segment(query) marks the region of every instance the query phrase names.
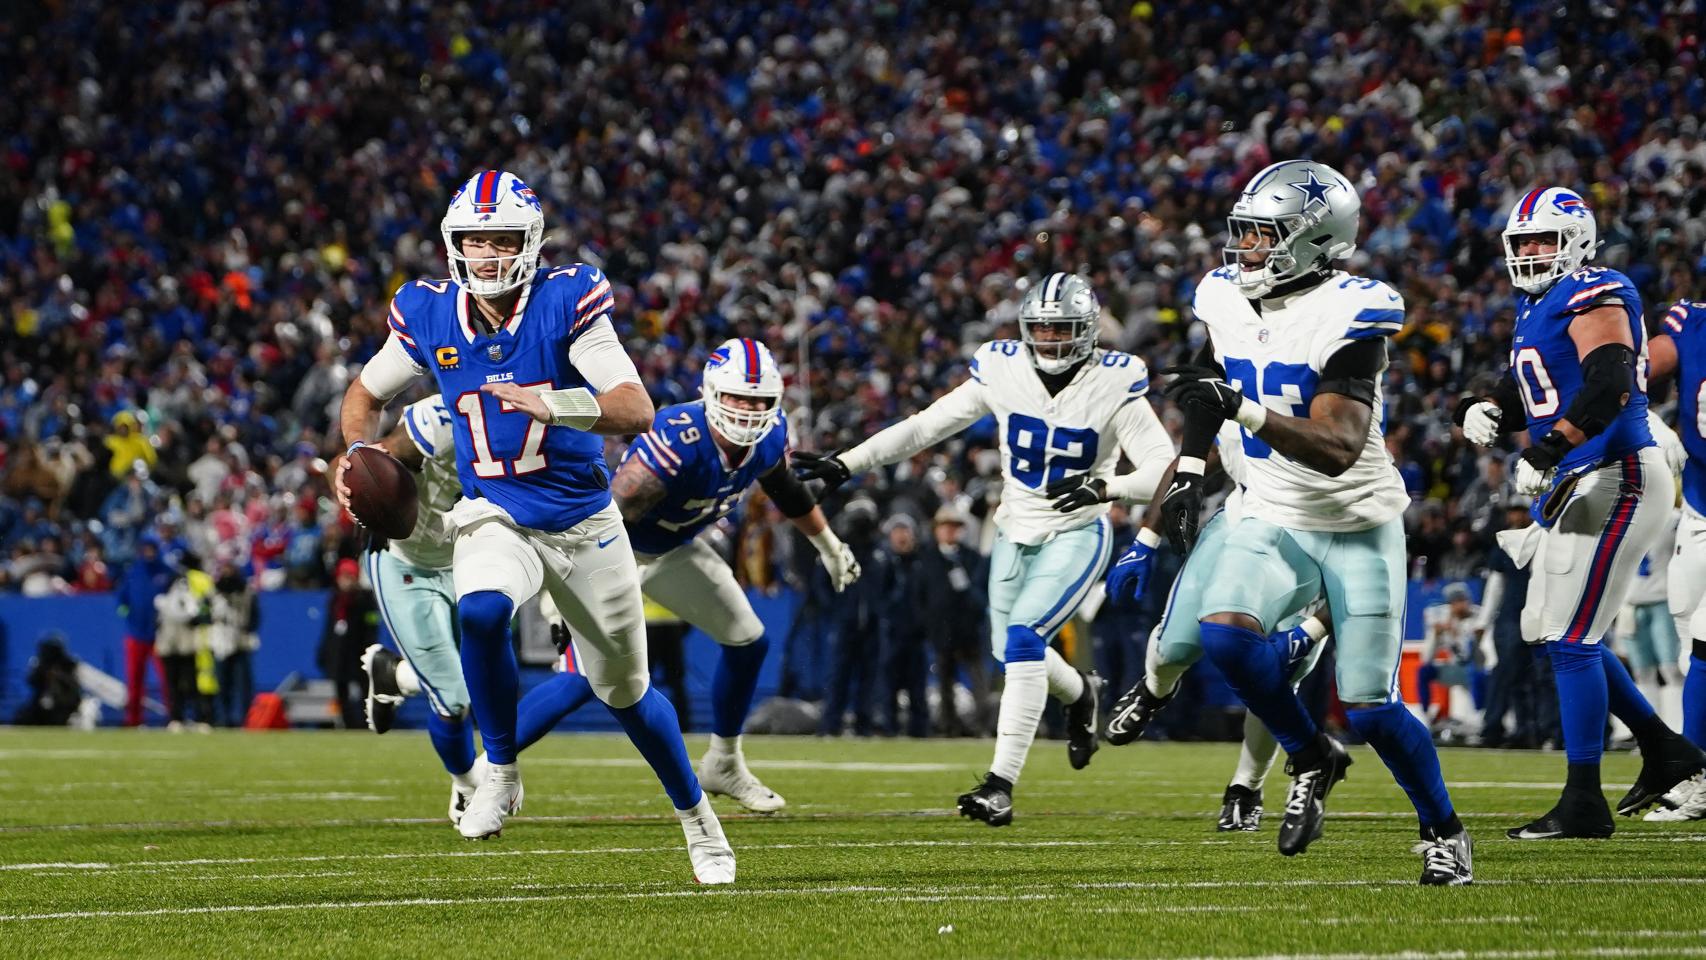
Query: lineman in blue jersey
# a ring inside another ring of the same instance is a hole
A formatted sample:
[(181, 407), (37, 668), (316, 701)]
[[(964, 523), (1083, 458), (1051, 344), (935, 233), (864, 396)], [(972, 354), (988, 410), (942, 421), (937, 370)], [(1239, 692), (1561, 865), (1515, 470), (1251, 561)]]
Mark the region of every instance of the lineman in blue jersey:
[[(1101, 307), (1087, 281), (1073, 274), (1056, 273), (1029, 288), (1019, 310), (1022, 341), (994, 341), (977, 348), (969, 379), (919, 413), (836, 456), (796, 453), (794, 459), (802, 475), (834, 485), (879, 466), (904, 460), (992, 413), (997, 418), (1003, 461), (1002, 502), (994, 517), (998, 533), (990, 563), (989, 598), (993, 654), (1005, 665), (1006, 679), (1000, 702), (994, 760), (982, 784), (956, 801), (960, 814), (999, 827), (1013, 819), (1012, 793), (1050, 695), (1067, 706), (1069, 763), (1082, 769), (1095, 751), (1099, 678), (1087, 677), (1071, 667), (1048, 643), (1078, 609), (1106, 565), (1111, 547), (1107, 502), (1113, 499), (1148, 500), (1173, 456), (1171, 442), (1146, 398), (1150, 377), (1141, 359), (1095, 348)], [(1132, 474), (1113, 476), (1121, 451), (1138, 468)]]
[(1381, 282), (1347, 275), (1331, 264), (1355, 251), (1361, 204), (1354, 187), (1337, 171), (1316, 161), (1294, 160), (1271, 165), (1252, 178), (1230, 212), (1224, 265), (1198, 283), (1194, 312), (1209, 327), (1209, 345), (1168, 387), (1187, 418), (1180, 467), (1194, 470), (1184, 487), (1200, 486), (1200, 465), (1221, 422), (1232, 419), (1242, 428), (1244, 517), (1223, 542), (1216, 579), (1203, 590), (1199, 611), (1201, 647), (1288, 753), (1293, 780), (1277, 839), (1280, 853), (1301, 854), (1321, 833), (1328, 794), (1351, 761), (1344, 748), (1318, 728), (1293, 691), (1288, 657), (1267, 635), (1279, 619), (1324, 592), (1332, 615), (1338, 692), (1352, 726), (1376, 750), (1419, 814), (1425, 885), (1460, 885), (1472, 882), (1471, 841), (1453, 807), (1429, 733), (1397, 696), (1407, 562), (1402, 514), (1410, 501), (1381, 436), (1379, 379), (1387, 364), (1386, 339), (1403, 326), (1400, 296)]
[[(613, 483), (613, 492), (635, 550), (645, 595), (708, 635), (722, 647), (712, 684), (713, 734), (698, 772), (704, 790), (731, 797), (757, 813), (780, 811), (786, 801), (751, 774), (744, 761), (740, 738), (770, 641), (730, 567), (699, 534), (735, 509), (755, 481), (819, 552), (834, 591), (841, 592), (861, 574), (852, 552), (829, 528), (811, 493), (787, 468), (787, 424), (780, 409), (783, 379), (767, 347), (748, 338), (724, 342), (707, 360), (699, 402), (675, 405), (659, 411), (650, 431), (637, 437), (624, 456)], [(531, 716), (537, 703), (561, 702), (565, 707), (551, 723), (579, 704), (572, 688), (583, 681), (572, 671), (560, 674), (522, 701), (522, 714)]]
[[(1679, 397), (1677, 432), (1686, 453), (1682, 486), (1682, 512), (1668, 574), (1668, 601), (1678, 634), (1686, 643), (1680, 660), (1686, 675), (1683, 685), (1683, 735), (1696, 746), (1706, 749), (1706, 585), (1706, 302), (1680, 301), (1668, 311), (1650, 345), (1651, 376), (1656, 380), (1675, 373)], [(1660, 807), (1647, 814), (1647, 820), (1674, 821), (1706, 819), (1706, 773), (1685, 780), (1663, 797)]]
[[(619, 512), (611, 500), (601, 436), (644, 431), (655, 411), (611, 325), (612, 288), (599, 269), (583, 264), (554, 268), (538, 266), (545, 221), (536, 195), (516, 176), (491, 169), (471, 178), (454, 196), (442, 225), (451, 277), (405, 283), (389, 306), (390, 337), (346, 393), (341, 414), (343, 434), (356, 445), (372, 436), (382, 404), (430, 371), (452, 415), (462, 497), (448, 516), (455, 531), (453, 566), (464, 677), (486, 749), (487, 771), (457, 829), (471, 840), (498, 834), (520, 795), (516, 740), (518, 676), (508, 631), (514, 609), (544, 587), (575, 631), (577, 659), (595, 694), (606, 703), (661, 780), (682, 822), (695, 875), (701, 883), (732, 883), (735, 859), (689, 761), (672, 706), (650, 686), (638, 573)], [(347, 508), (346, 455), (334, 467), (334, 490)]]
[(1470, 441), (1487, 446), (1503, 434), (1527, 428), (1530, 440), (1514, 472), (1518, 492), (1536, 497), (1535, 568), (1523, 614), (1525, 640), (1546, 643), (1557, 686), (1568, 770), (1562, 796), (1551, 812), (1506, 833), (1515, 840), (1610, 836), (1614, 828), (1599, 776), (1607, 709), (1632, 729), (1642, 750), (1643, 770), (1617, 808), (1626, 815), (1643, 808), (1706, 766), (1698, 750), (1663, 724), (1604, 639), (1626, 599), (1640, 562), (1660, 535), (1675, 497), (1675, 482), (1648, 428), (1645, 388), (1646, 339), (1639, 294), (1627, 277), (1617, 271), (1586, 266), (1598, 246), (1593, 213), (1578, 193), (1556, 187), (1531, 189), (1513, 208), (1503, 232), (1507, 271), (1519, 294), (1509, 367), (1490, 398), (1465, 398), (1455, 418)]

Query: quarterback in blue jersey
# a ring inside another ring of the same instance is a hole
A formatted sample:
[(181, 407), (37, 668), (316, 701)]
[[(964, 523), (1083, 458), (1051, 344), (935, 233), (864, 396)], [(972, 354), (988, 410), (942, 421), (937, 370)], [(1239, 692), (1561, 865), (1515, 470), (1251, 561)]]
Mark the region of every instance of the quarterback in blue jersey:
[[(611, 486), (639, 562), (644, 595), (711, 636), (722, 648), (712, 684), (713, 735), (698, 772), (703, 789), (730, 797), (757, 813), (780, 811), (786, 801), (751, 774), (744, 760), (740, 737), (770, 642), (728, 563), (698, 534), (735, 510), (747, 490), (756, 482), (819, 552), (833, 588), (839, 593), (860, 576), (860, 569), (851, 550), (830, 530), (810, 491), (787, 468), (787, 425), (780, 409), (783, 387), (781, 373), (765, 346), (747, 338), (724, 342), (707, 360), (700, 400), (659, 410), (649, 431), (637, 437), (623, 459)], [(574, 690), (582, 681), (573, 669), (531, 691), (520, 707), (529, 727), (550, 726), (585, 699)], [(533, 719), (555, 702), (563, 707), (536, 724)]]
[(1623, 273), (1587, 265), (1598, 247), (1594, 215), (1582, 197), (1566, 188), (1531, 189), (1512, 210), (1503, 233), (1508, 274), (1519, 293), (1509, 368), (1490, 398), (1468, 398), (1458, 406), (1456, 420), (1472, 442), (1487, 445), (1504, 433), (1527, 429), (1530, 441), (1514, 471), (1517, 491), (1536, 497), (1535, 570), (1523, 616), (1525, 639), (1546, 643), (1556, 680), (1568, 765), (1566, 783), (1557, 806), (1533, 822), (1507, 831), (1515, 840), (1609, 836), (1615, 828), (1600, 785), (1600, 761), (1608, 709), (1630, 726), (1642, 750), (1643, 770), (1617, 808), (1626, 815), (1639, 811), (1703, 768), (1701, 752), (1663, 724), (1604, 640), (1627, 597), (1640, 562), (1661, 533), (1675, 497), (1675, 482), (1648, 427), (1645, 375), (1647, 344), (1639, 294)]
[[(453, 197), (442, 226), (451, 277), (406, 283), (389, 307), (390, 336), (345, 394), (341, 415), (342, 434), (356, 446), (374, 437), (381, 407), (429, 372), (451, 415), (462, 497), (449, 512), (461, 659), (471, 706), (486, 746), (487, 772), (457, 826), (470, 840), (498, 834), (520, 797), (516, 742), (518, 675), (509, 634), (514, 609), (545, 588), (576, 632), (577, 660), (595, 694), (607, 705), (657, 774), (681, 819), (696, 878), (703, 883), (733, 882), (734, 856), (692, 769), (670, 701), (650, 687), (638, 573), (620, 515), (610, 496), (601, 436), (644, 431), (655, 411), (608, 319), (615, 302), (610, 282), (592, 265), (539, 266), (545, 219), (536, 194), (512, 174), (490, 169), (469, 179)], [(346, 455), (334, 467), (334, 490), (347, 508)]]
[[(1706, 750), (1706, 603), (1701, 602), (1706, 591), (1706, 302), (1682, 301), (1670, 307), (1650, 345), (1651, 376), (1656, 380), (1675, 374), (1678, 391), (1678, 434), (1686, 454), (1682, 486), (1682, 509), (1675, 551), (1668, 568), (1668, 602), (1679, 636), (1689, 641), (1681, 659), (1686, 675), (1683, 685), (1683, 735), (1693, 744)], [(1675, 821), (1706, 819), (1706, 774), (1698, 774), (1675, 787), (1645, 819)]]

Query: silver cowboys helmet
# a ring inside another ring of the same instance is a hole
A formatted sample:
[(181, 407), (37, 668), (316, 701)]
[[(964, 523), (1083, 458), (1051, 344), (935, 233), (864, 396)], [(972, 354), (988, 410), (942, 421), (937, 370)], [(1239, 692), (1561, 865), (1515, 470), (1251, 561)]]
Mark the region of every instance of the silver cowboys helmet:
[[(1054, 273), (1030, 288), (1021, 304), (1019, 318), (1021, 337), (1036, 368), (1046, 373), (1058, 373), (1069, 369), (1090, 355), (1097, 339), (1101, 305), (1086, 279), (1074, 274)], [(1040, 325), (1066, 326), (1071, 334), (1068, 338), (1039, 340), (1035, 330)]]
[(1222, 261), (1232, 272), (1232, 282), (1250, 299), (1260, 298), (1281, 284), (1326, 268), (1331, 261), (1347, 258), (1355, 251), (1360, 219), (1360, 198), (1351, 183), (1332, 167), (1310, 160), (1291, 160), (1270, 165), (1250, 180), (1237, 200), (1227, 220), (1228, 235)]

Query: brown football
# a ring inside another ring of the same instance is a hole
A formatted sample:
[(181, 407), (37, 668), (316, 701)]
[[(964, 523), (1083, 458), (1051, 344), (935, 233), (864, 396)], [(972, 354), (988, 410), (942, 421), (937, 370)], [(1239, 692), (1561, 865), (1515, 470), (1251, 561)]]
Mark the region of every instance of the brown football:
[(351, 513), (364, 526), (389, 539), (402, 539), (410, 535), (416, 525), (418, 513), (417, 489), (414, 477), (398, 460), (379, 449), (371, 446), (358, 447), (351, 455), (344, 481), (349, 488)]

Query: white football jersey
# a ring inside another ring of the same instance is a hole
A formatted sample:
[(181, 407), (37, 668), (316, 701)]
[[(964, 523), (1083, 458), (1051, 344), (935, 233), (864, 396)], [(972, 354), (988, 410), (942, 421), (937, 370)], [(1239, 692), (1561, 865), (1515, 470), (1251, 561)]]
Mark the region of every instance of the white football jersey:
[(463, 496), (456, 465), (451, 416), (438, 394), (407, 406), (402, 421), (409, 436), (424, 458), (423, 470), (416, 476), (418, 500), (417, 524), (408, 538), (390, 541), (388, 549), (401, 560), (420, 569), (447, 570), (452, 566), (454, 530), (446, 515)]
[(1098, 348), (1060, 392), (1050, 396), (1019, 340), (1001, 340), (983, 344), (973, 355), (970, 378), (920, 413), (882, 431), (839, 456), (854, 475), (904, 459), (960, 431), (988, 414), (995, 415), (1005, 483), (995, 522), (1010, 540), (1025, 545), (1043, 543), (1061, 532), (1088, 524), (1108, 512), (1107, 503), (1093, 504), (1065, 514), (1055, 511), (1043, 491), (1055, 480), (1082, 474), (1113, 481), (1121, 450), (1137, 469), (1133, 482), (1134, 498), (1147, 500), (1174, 455), (1173, 444), (1146, 397), (1149, 386), (1148, 368), (1139, 357)]
[[(1306, 418), (1324, 365), (1336, 352), (1354, 340), (1395, 335), (1403, 325), (1402, 297), (1382, 282), (1335, 271), (1325, 282), (1305, 292), (1261, 303), (1261, 311), (1232, 283), (1229, 267), (1209, 273), (1197, 286), (1193, 308), (1208, 327), (1217, 361), (1226, 369), (1228, 381), (1272, 411)], [(1254, 435), (1240, 428), (1244, 514), (1298, 530), (1354, 531), (1372, 528), (1402, 514), (1410, 502), (1402, 480), (1384, 445), (1382, 397), (1377, 377), (1372, 416), (1363, 449), (1356, 463), (1339, 477), (1330, 477), (1280, 454)]]

